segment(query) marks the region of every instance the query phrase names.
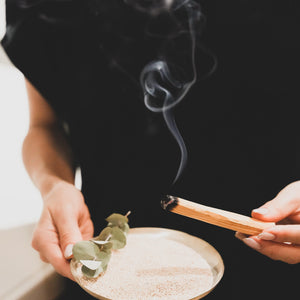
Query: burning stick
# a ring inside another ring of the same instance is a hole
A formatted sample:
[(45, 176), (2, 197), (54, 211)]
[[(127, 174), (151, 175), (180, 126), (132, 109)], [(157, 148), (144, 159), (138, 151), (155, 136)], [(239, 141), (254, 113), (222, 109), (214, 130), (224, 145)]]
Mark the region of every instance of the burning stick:
[(269, 222), (264, 222), (250, 217), (227, 211), (206, 206), (193, 202), (185, 200), (181, 198), (167, 195), (161, 202), (161, 205), (165, 210), (182, 215), (218, 226), (240, 232), (249, 235), (257, 235), (267, 228), (275, 225), (275, 223)]

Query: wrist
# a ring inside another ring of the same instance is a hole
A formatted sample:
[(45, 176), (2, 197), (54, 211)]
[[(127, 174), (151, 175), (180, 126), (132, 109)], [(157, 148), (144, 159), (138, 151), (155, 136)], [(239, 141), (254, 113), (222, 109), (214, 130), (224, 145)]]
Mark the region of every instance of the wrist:
[(66, 185), (73, 185), (73, 183), (67, 181), (55, 176), (47, 175), (49, 176), (45, 176), (45, 178), (41, 178), (40, 183), (38, 187), (41, 195), (43, 199), (46, 199), (49, 194), (52, 193), (53, 190), (56, 189), (61, 186)]

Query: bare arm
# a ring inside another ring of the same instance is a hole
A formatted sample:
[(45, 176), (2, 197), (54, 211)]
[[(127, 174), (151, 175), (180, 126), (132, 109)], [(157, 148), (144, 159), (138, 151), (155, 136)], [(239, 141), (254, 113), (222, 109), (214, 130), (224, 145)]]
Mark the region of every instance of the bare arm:
[(74, 183), (74, 172), (72, 164), (72, 157), (70, 148), (65, 139), (62, 130), (55, 114), (51, 107), (33, 86), (26, 80), (26, 86), (29, 100), (30, 120), (28, 133), (23, 144), (23, 160), (28, 173), (34, 183), (40, 191), (42, 195), (46, 195), (57, 182), (64, 181), (71, 183)]
[(41, 216), (34, 233), (32, 243), (33, 248), (38, 251), (42, 260), (52, 264), (55, 269), (62, 275), (73, 279), (67, 258), (72, 254), (72, 247), (74, 243), (83, 239), (90, 239), (93, 235), (93, 226), (88, 209), (86, 205), (82, 194), (74, 185), (74, 174), (71, 151), (54, 111), (46, 101), (30, 83), (26, 82), (29, 101), (30, 113), (30, 124), (28, 133), (23, 144), (23, 160), (27, 170), (32, 180), (40, 191), (44, 202), (43, 210)]

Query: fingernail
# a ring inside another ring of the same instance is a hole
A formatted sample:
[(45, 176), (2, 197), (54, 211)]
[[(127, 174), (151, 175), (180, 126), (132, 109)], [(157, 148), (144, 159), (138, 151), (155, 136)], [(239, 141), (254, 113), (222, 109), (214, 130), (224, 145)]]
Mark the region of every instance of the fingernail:
[(235, 235), (235, 237), (239, 239), (240, 240), (242, 240), (248, 237), (244, 234), (240, 232), (236, 232)]
[(275, 239), (275, 235), (271, 233), (267, 232), (263, 232), (261, 233), (257, 236), (259, 239), (266, 240), (273, 240)]
[(258, 209), (254, 209), (253, 212), (263, 215), (267, 214), (268, 213), (268, 209), (264, 208), (256, 208)]
[(64, 257), (67, 259), (71, 257), (73, 253), (72, 254), (73, 244), (69, 244), (65, 249), (64, 253)]
[(243, 239), (243, 242), (248, 246), (256, 250), (260, 250), (261, 248), (260, 244), (253, 239), (251, 238), (247, 238)]

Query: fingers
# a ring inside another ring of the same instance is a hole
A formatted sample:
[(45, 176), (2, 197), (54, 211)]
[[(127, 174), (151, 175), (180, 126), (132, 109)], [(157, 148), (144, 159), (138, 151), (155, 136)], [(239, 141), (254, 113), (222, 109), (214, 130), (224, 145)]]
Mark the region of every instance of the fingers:
[[(44, 210), (38, 225), (39, 231), (36, 232), (39, 234), (35, 234), (36, 243), (33, 242), (33, 248), (39, 251), (41, 251), (34, 246), (34, 244), (42, 245), (41, 241), (45, 235), (49, 236), (50, 235), (52, 236), (52, 240), (59, 240), (61, 250), (64, 254), (65, 258), (69, 259), (72, 255), (72, 246), (78, 241), (82, 240), (81, 232), (78, 226), (77, 218), (76, 216), (68, 215), (66, 218), (64, 214), (58, 215), (57, 213), (56, 217), (55, 228), (54, 226), (52, 218), (48, 211)], [(44, 254), (44, 256), (42, 260), (46, 259)]]
[(77, 222), (68, 221), (64, 225), (60, 225), (58, 228), (59, 238), (61, 247), (61, 251), (64, 253), (64, 257), (68, 259), (70, 256), (71, 258), (73, 245), (77, 242), (82, 240), (82, 238), (80, 230), (79, 230)]
[[(75, 280), (74, 279), (71, 273), (70, 268), (69, 262), (64, 257), (58, 244), (54, 243), (50, 243), (42, 240), (41, 242), (43, 245), (41, 249), (41, 251), (50, 264), (54, 267), (57, 272), (63, 276), (66, 277), (70, 278), (71, 280)], [(45, 246), (46, 244), (47, 242), (47, 246)]]
[(58, 241), (58, 237), (55, 231), (37, 229), (34, 234), (33, 238), (32, 243), (33, 248), (40, 253), (41, 260), (52, 265), (58, 273), (73, 280), (74, 280), (70, 270), (69, 262), (65, 259), (63, 255)]
[(282, 196), (278, 197), (277, 197), (270, 201), (266, 203), (262, 206), (252, 211), (252, 217), (265, 221), (278, 222), (281, 220), (286, 218), (290, 215), (298, 208), (299, 204), (294, 201)]
[(280, 243), (284, 243), (288, 242), (293, 244), (300, 245), (300, 225), (298, 224), (295, 224), (291, 225), (277, 225), (273, 227), (263, 231), (262, 233), (258, 235), (258, 238), (264, 240), (276, 242)]
[(62, 213), (63, 214), (56, 214), (55, 223), (59, 238), (60, 246), (65, 258), (69, 259), (72, 255), (72, 248), (75, 243), (82, 240), (82, 236), (78, 223), (78, 216), (75, 215), (71, 213), (71, 214), (66, 215)]
[(300, 262), (300, 246), (291, 244), (281, 243), (270, 241), (260, 239), (257, 237), (248, 237), (240, 233), (236, 233), (236, 237), (244, 242), (248, 246), (262, 254), (265, 255), (274, 260), (279, 260), (291, 264), (295, 264)]
[(74, 244), (83, 239), (90, 239), (93, 235), (93, 226), (88, 209), (85, 203), (82, 195), (80, 191), (76, 189), (73, 185), (68, 184), (66, 185), (60, 185), (49, 194), (45, 200), (44, 208), (39, 222), (33, 236), (32, 245), (39, 253), (42, 260), (53, 265), (57, 272), (64, 276), (74, 280), (70, 270), (70, 266), (68, 261), (72, 256), (72, 249)]
[(262, 206), (252, 211), (252, 215), (253, 217), (264, 221), (268, 221), (277, 222), (281, 220), (298, 211), (300, 205), (300, 201), (299, 197), (300, 193), (300, 186), (299, 181), (291, 184), (286, 187), (272, 200), (266, 203)]
[[(54, 226), (50, 215), (48, 211), (44, 210), (42, 214), (41, 218), (33, 235), (32, 246), (35, 250), (39, 252), (41, 260), (52, 265), (58, 273), (65, 277), (67, 277), (74, 280), (70, 270), (69, 262), (64, 257), (60, 243), (59, 233), (57, 231), (58, 225)], [(67, 227), (66, 231), (69, 229)], [(77, 227), (74, 228), (78, 228), (78, 224)], [(64, 233), (65, 231), (62, 229)]]
[(49, 262), (44, 255), (40, 254), (40, 258), (43, 262), (48, 263), (49, 263)]
[(266, 203), (260, 207), (252, 211), (252, 217), (259, 219), (263, 221), (274, 222), (278, 224), (287, 224), (285, 225), (278, 225), (266, 229), (257, 236), (248, 237), (240, 233), (236, 233), (236, 237), (244, 242), (245, 244), (263, 254), (275, 260), (280, 260), (292, 264), (300, 262), (300, 185), (300, 181), (291, 183), (287, 186), (272, 200)]
[(82, 234), (82, 239), (84, 240), (88, 240), (92, 238), (93, 238), (94, 232), (94, 226), (92, 221), (89, 216), (89, 218), (83, 223), (85, 224), (81, 224), (79, 227)]

